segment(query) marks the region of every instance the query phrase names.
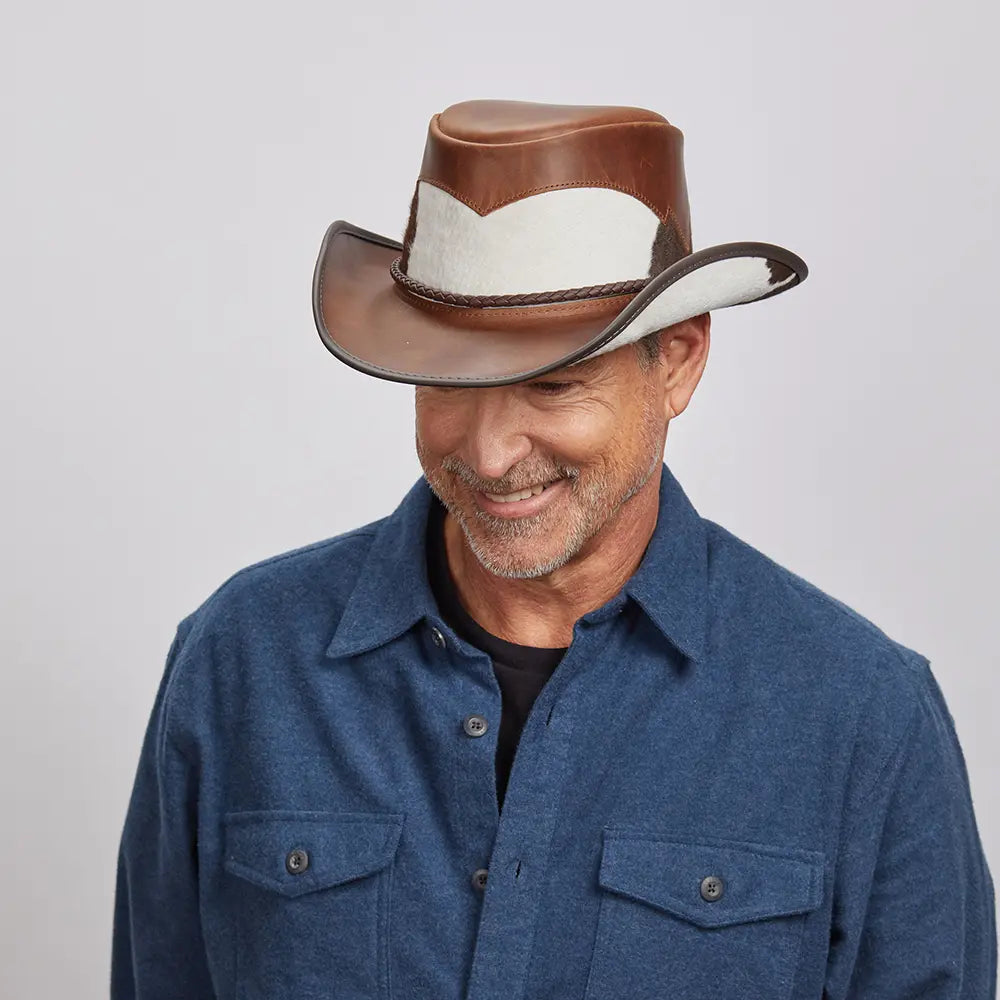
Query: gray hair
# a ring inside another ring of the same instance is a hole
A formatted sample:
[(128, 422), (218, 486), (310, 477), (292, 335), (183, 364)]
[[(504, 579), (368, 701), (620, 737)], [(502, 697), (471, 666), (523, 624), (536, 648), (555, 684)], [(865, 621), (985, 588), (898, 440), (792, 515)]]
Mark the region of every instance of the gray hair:
[(633, 342), (635, 346), (640, 369), (644, 372), (651, 370), (654, 366), (662, 363), (661, 353), (661, 338), (662, 330), (656, 330)]

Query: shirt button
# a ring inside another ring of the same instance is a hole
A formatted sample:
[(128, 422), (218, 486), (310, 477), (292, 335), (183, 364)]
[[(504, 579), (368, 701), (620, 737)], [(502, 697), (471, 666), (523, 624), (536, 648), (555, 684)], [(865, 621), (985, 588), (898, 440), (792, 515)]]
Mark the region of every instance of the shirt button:
[(467, 735), (474, 737), (479, 737), (485, 734), (488, 728), (488, 721), (484, 716), (477, 714), (471, 714), (464, 719), (463, 724), (463, 728)]
[(285, 863), (287, 871), (292, 874), (299, 874), (305, 871), (309, 865), (309, 858), (307, 852), (302, 849), (294, 849), (287, 854)]
[(709, 875), (702, 879), (700, 886), (700, 891), (702, 898), (708, 901), (716, 901), (723, 895), (724, 887), (724, 883), (721, 877), (713, 875)]
[(488, 869), (484, 868), (480, 868), (473, 873), (472, 880), (472, 884), (475, 889), (484, 890), (487, 882)]
[(444, 648), (447, 643), (443, 634), (436, 626), (431, 626), (431, 634), (434, 644), (440, 648)]

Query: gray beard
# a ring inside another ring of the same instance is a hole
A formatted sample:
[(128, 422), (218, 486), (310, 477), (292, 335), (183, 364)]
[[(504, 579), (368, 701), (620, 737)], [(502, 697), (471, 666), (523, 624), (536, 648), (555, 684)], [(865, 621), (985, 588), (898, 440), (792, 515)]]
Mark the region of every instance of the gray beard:
[[(547, 575), (564, 566), (575, 557), (593, 533), (591, 524), (586, 521), (576, 523), (562, 551), (546, 561), (518, 568), (496, 560), (479, 542), (471, 530), (462, 510), (451, 511), (462, 529), (468, 546), (484, 569), (497, 576), (508, 579), (531, 579)], [(542, 516), (512, 520), (500, 518), (478, 510), (475, 517), (489, 526), (494, 538), (512, 540), (529, 536)], [(615, 516), (624, 504), (638, 493), (646, 484), (662, 462), (662, 451), (654, 450), (651, 462), (643, 472), (626, 490), (606, 515), (605, 522)], [(578, 470), (572, 469), (569, 476), (571, 491), (578, 492)], [(599, 492), (602, 485), (595, 484), (593, 489)], [(593, 510), (595, 505), (585, 505), (585, 509)]]

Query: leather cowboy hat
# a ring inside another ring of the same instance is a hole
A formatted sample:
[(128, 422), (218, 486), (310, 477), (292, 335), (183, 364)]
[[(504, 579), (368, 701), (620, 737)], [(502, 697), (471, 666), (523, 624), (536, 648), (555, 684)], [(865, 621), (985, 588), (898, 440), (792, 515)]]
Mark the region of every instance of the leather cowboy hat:
[(339, 220), (327, 227), (313, 275), (313, 314), (322, 343), (341, 361), (366, 374), (389, 380), (423, 385), (486, 386), (519, 382), (628, 344), (647, 334), (714, 309), (756, 301), (783, 292), (806, 279), (808, 269), (800, 257), (776, 244), (736, 241), (692, 251), (690, 217), (682, 155), (683, 133), (658, 113), (636, 107), (559, 105), (517, 101), (475, 100), (455, 104), (432, 117), (402, 243)]

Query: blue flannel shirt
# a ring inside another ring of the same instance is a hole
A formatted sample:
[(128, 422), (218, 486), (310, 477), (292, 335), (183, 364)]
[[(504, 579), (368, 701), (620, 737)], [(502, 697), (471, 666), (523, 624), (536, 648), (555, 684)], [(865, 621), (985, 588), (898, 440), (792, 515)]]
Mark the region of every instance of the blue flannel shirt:
[[(502, 811), (498, 812), (494, 759), (502, 697), (488, 657), (447, 627), (427, 583), (424, 529), (432, 493), (422, 476), (388, 517), (241, 569), (178, 624), (149, 720), (120, 841), (110, 979), (112, 1000), (808, 1000), (989, 1000), (996, 989), (996, 937), (993, 883), (977, 830), (966, 767), (951, 715), (926, 658), (696, 511), (664, 464), (657, 526), (640, 565), (617, 595), (576, 621), (570, 647), (536, 700), (520, 737)], [(474, 713), (488, 721), (485, 733), (468, 733), (463, 722)]]

